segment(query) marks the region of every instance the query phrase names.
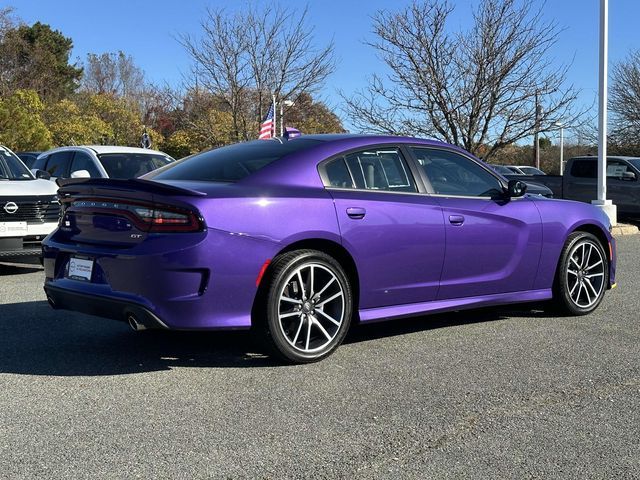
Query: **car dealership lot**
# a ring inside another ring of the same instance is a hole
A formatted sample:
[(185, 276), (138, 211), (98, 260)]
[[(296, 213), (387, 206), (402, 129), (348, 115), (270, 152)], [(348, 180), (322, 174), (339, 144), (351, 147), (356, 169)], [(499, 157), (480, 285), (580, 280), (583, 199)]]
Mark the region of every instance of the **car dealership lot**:
[(392, 477), (413, 478), (505, 477), (628, 478), (640, 476), (640, 339), (639, 310), (640, 235), (619, 238), (619, 288), (609, 293), (596, 313), (586, 317), (552, 318), (541, 312), (510, 307), (418, 318), (356, 328), (334, 355), (317, 364), (284, 367), (263, 356), (246, 333), (131, 332), (125, 324), (49, 309), (42, 290), (43, 273), (39, 267), (0, 266), (0, 470), (2, 477), (77, 477), (368, 478)]

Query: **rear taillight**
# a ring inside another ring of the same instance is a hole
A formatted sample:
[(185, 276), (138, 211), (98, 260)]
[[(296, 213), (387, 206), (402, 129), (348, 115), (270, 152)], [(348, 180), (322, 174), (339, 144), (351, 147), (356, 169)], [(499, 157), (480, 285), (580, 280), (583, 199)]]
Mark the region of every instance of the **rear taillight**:
[(150, 232), (193, 231), (201, 230), (201, 223), (196, 215), (192, 211), (154, 207), (141, 207), (134, 207), (133, 210), (137, 216), (147, 225)]
[(190, 209), (160, 204), (149, 204), (141, 202), (117, 201), (109, 199), (93, 199), (77, 199), (71, 201), (68, 208), (72, 210), (87, 211), (104, 214), (124, 216), (131, 220), (139, 230), (149, 232), (193, 232), (205, 230), (203, 221), (198, 213)]

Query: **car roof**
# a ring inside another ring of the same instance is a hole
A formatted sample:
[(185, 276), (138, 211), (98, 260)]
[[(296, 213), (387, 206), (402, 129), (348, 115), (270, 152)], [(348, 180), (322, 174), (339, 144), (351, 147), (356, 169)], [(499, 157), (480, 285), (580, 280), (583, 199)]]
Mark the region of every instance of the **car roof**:
[(58, 147), (44, 152), (39, 155), (48, 155), (52, 153), (63, 151), (80, 151), (91, 152), (97, 154), (106, 154), (129, 153), (148, 154), (152, 154), (168, 156), (168, 155), (160, 151), (149, 149), (145, 149), (138, 147), (115, 146), (111, 145), (81, 145), (79, 146), (70, 146)]
[(423, 145), (457, 151), (466, 156), (473, 156), (461, 148), (432, 139), (424, 139), (402, 136), (367, 134), (320, 134), (316, 135), (304, 135), (288, 140), (277, 138), (248, 142), (257, 144), (266, 141), (286, 143), (300, 142), (300, 148), (293, 150), (267, 166), (242, 179), (239, 183), (258, 185), (263, 184), (285, 184), (291, 186), (312, 186), (323, 187), (317, 171), (318, 161), (327, 159), (353, 149), (366, 148), (371, 146), (393, 144), (397, 145), (402, 144)]
[[(620, 160), (632, 160), (639, 159), (640, 157), (630, 156), (608, 155), (607, 154), (607, 159)], [(598, 160), (598, 156), (594, 155), (585, 155), (583, 156), (579, 156), (570, 158), (570, 160)]]

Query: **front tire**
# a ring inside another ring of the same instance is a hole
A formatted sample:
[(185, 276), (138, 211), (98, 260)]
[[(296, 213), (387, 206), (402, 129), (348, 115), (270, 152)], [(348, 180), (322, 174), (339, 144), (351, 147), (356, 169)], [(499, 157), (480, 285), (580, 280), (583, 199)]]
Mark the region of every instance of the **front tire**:
[(592, 312), (598, 307), (602, 300), (609, 281), (609, 261), (600, 240), (592, 234), (585, 232), (575, 232), (569, 235), (561, 254), (554, 285), (554, 303), (559, 310), (569, 315), (584, 315)]
[(332, 257), (322, 252), (314, 250), (298, 250), (283, 254), (275, 259), (271, 272), (266, 299), (266, 324), (263, 334), (272, 351), (286, 361), (298, 363), (308, 363), (320, 360), (330, 355), (342, 342), (349, 328), (353, 306), (353, 297), (349, 281), (341, 265)]

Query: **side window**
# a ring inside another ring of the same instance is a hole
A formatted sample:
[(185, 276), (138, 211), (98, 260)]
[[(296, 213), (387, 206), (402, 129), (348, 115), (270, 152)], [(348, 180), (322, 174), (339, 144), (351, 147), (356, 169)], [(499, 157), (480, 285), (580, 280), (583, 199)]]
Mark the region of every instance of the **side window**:
[(326, 164), (325, 169), (327, 178), (331, 187), (344, 188), (354, 188), (353, 180), (346, 165), (344, 158), (340, 157)]
[(61, 152), (57, 152), (50, 155), (46, 165), (46, 171), (53, 177), (67, 178), (69, 175), (69, 169), (73, 152), (69, 151), (63, 151)]
[(459, 196), (469, 196), (492, 197), (502, 192), (502, 186), (497, 178), (470, 159), (451, 151), (425, 148), (413, 147), (412, 149), (429, 180), (436, 194)]
[(625, 163), (621, 161), (613, 160), (608, 160), (607, 165), (607, 169), (606, 173), (608, 178), (613, 178), (621, 180), (635, 180), (635, 172)]
[(582, 160), (574, 160), (572, 165), (571, 172), (571, 176), (581, 178), (597, 178), (597, 161), (589, 159), (584, 159)]
[(76, 152), (73, 158), (72, 166), (70, 170), (70, 173), (81, 170), (85, 170), (89, 172), (90, 176), (93, 178), (98, 177), (102, 177), (93, 159), (87, 154), (83, 152)]
[(399, 149), (391, 147), (375, 148), (349, 154), (333, 161), (327, 166), (327, 175), (332, 186), (341, 182), (349, 188), (398, 192), (417, 192), (417, 188), (407, 165), (400, 153)]

